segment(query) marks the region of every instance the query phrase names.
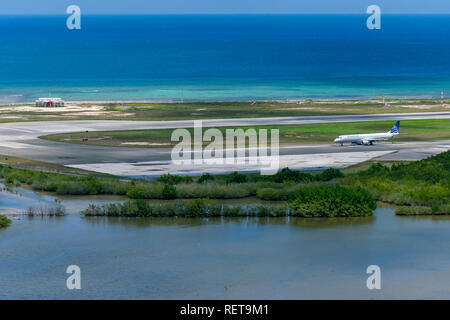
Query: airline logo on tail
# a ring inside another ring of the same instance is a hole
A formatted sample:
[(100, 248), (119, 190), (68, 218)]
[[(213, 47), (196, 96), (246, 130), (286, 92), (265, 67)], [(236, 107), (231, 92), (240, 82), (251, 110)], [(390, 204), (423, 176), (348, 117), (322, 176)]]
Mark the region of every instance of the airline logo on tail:
[(393, 128), (388, 132), (397, 134), (399, 133), (400, 121), (397, 121), (393, 127)]

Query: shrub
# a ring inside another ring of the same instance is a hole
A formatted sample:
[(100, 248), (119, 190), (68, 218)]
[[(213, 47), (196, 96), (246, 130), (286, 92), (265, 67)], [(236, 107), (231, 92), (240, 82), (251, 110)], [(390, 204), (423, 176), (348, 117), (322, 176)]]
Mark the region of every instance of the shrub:
[(288, 168), (283, 168), (283, 169), (275, 174), (276, 175), (271, 176), (271, 181), (278, 183), (289, 182), (310, 182), (314, 180), (314, 177), (310, 174), (298, 171), (295, 171)]
[(45, 174), (43, 173), (35, 172), (27, 170), (15, 169), (5, 174), (4, 178), (7, 183), (13, 183), (17, 182), (22, 183), (27, 183), (27, 184), (31, 183), (31, 181), (37, 177), (42, 178)]
[(126, 182), (109, 179), (107, 180), (100, 180), (101, 189), (101, 193), (106, 194), (122, 195), (126, 195), (129, 190), (134, 184), (133, 182)]
[(373, 210), (376, 208), (376, 203), (368, 192), (358, 187), (342, 187), (338, 185), (318, 185), (314, 186), (303, 187), (296, 191), (296, 198), (291, 205), (294, 215), (308, 217), (345, 217), (364, 216), (371, 215)]
[(229, 217), (235, 217), (247, 215), (243, 213), (245, 212), (244, 211), (243, 208), (239, 206), (224, 206), (223, 211), (223, 215)]
[(409, 207), (403, 206), (405, 207), (400, 207), (395, 210), (396, 215), (404, 216), (409, 215), (431, 215), (432, 213), (432, 209), (428, 207), (416, 207), (418, 206)]
[(160, 184), (149, 184), (145, 185), (137, 185), (130, 187), (126, 194), (128, 198), (135, 199), (164, 199), (163, 192), (164, 185)]
[(235, 172), (226, 176), (226, 183), (244, 183), (248, 181), (248, 180), (247, 176), (239, 173), (235, 171)]
[(166, 203), (152, 204), (146, 201), (141, 200), (135, 201), (127, 201), (123, 203), (111, 204), (107, 204), (100, 206), (90, 204), (82, 213), (87, 216), (105, 216), (128, 217), (169, 217), (173, 216), (186, 217), (214, 217), (225, 216), (230, 217), (247, 216), (272, 217), (286, 216), (286, 206), (275, 206), (267, 205), (249, 206), (227, 205), (216, 204), (200, 199), (194, 200), (179, 200)]
[(338, 169), (333, 168), (329, 168), (316, 175), (315, 178), (318, 181), (329, 181), (333, 179), (338, 178), (344, 177), (344, 174)]
[(99, 179), (93, 176), (89, 176), (89, 177), (83, 179), (82, 183), (85, 185), (88, 191), (88, 194), (93, 195), (99, 194), (103, 194), (105, 193), (102, 187), (102, 185), (99, 181)]
[(177, 191), (175, 186), (171, 185), (164, 185), (163, 189), (162, 190), (162, 195), (164, 199), (175, 199), (177, 196)]
[(205, 204), (203, 200), (199, 199), (196, 199), (192, 201), (187, 203), (185, 207), (186, 209), (184, 213), (184, 216), (189, 217), (193, 217), (203, 215), (205, 214)]
[(167, 174), (159, 177), (155, 180), (164, 184), (172, 185), (176, 185), (183, 182), (184, 183), (189, 183), (193, 182), (193, 180), (190, 176), (186, 176), (184, 177), (176, 175)]
[(39, 205), (30, 207), (26, 210), (26, 214), (31, 217), (32, 216), (62, 216), (66, 215), (66, 209), (62, 206), (58, 204), (56, 205), (46, 204), (48, 205)]
[(287, 200), (287, 194), (282, 191), (285, 191), (281, 189), (267, 188), (262, 188), (257, 190), (257, 197), (260, 199), (268, 201), (285, 200)]
[(385, 166), (380, 163), (374, 163), (376, 164), (372, 164), (367, 170), (361, 171), (358, 172), (358, 175), (363, 176), (378, 176), (378, 177), (386, 175), (388, 172), (389, 174), (389, 168)]
[[(93, 204), (89, 204), (88, 208), (82, 211), (82, 215), (83, 214), (86, 216), (102, 216), (106, 215), (105, 204), (103, 207)], [(114, 214), (109, 214), (112, 215)]]
[(60, 195), (88, 195), (90, 194), (90, 190), (87, 185), (81, 182), (75, 181), (71, 182), (65, 182), (57, 186), (56, 193)]
[(208, 174), (203, 174), (202, 177), (201, 175), (197, 181), (198, 183), (202, 183), (209, 182), (214, 180), (214, 177), (212, 175)]
[(7, 217), (4, 215), (0, 215), (0, 228), (4, 228), (10, 226), (11, 224), (11, 220)]
[(406, 216), (407, 215), (449, 215), (450, 213), (450, 205), (442, 205), (440, 206), (436, 205), (431, 206), (433, 207), (411, 206), (406, 206), (398, 207), (395, 211), (396, 215)]
[(257, 185), (253, 183), (231, 184), (226, 185), (214, 183), (207, 183), (203, 184), (193, 184), (189, 185), (185, 184), (181, 184), (177, 186), (177, 196), (180, 198), (198, 198), (221, 199), (235, 199), (247, 197), (256, 195)]

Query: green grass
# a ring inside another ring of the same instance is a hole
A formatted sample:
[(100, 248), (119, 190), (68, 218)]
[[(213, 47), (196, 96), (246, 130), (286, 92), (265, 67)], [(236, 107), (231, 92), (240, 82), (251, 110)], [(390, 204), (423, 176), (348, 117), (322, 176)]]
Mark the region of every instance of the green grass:
[[(123, 112), (133, 112), (136, 118), (144, 119), (161, 120), (199, 119), (218, 118), (236, 118), (259, 117), (302, 116), (346, 114), (383, 113), (434, 111), (438, 111), (449, 110), (441, 107), (439, 99), (419, 100), (392, 100), (392, 107), (383, 107), (379, 102), (372, 100), (324, 101), (316, 101), (308, 100), (301, 103), (293, 102), (280, 102), (276, 101), (262, 102), (258, 102), (252, 107), (249, 102), (223, 102), (151, 104), (151, 108), (140, 108), (139, 106), (129, 109), (123, 110)], [(118, 111), (120, 106), (118, 103), (109, 105), (110, 110)], [(425, 106), (423, 108), (409, 107), (416, 104)], [(142, 106), (146, 104), (139, 104)]]
[[(224, 134), (227, 129), (232, 129), (241, 128), (245, 130), (252, 128), (258, 130), (267, 129), (269, 133), (271, 129), (279, 129), (280, 135), (280, 144), (284, 145), (291, 144), (330, 143), (339, 135), (346, 134), (383, 132), (387, 132), (393, 125), (393, 121), (375, 121), (371, 122), (358, 122), (294, 125), (269, 126), (237, 127), (232, 128), (228, 127), (219, 128)], [(156, 130), (137, 130), (115, 131), (105, 131), (89, 132), (87, 142), (81, 142), (85, 136), (84, 132), (47, 135), (39, 138), (61, 142), (76, 143), (105, 146), (140, 147), (172, 147), (178, 143), (171, 141), (171, 135), (174, 129), (160, 129)], [(400, 134), (395, 140), (400, 141), (441, 140), (450, 139), (450, 120), (409, 120), (401, 121)], [(134, 145), (129, 143), (148, 143), (148, 145)], [(188, 129), (191, 133), (193, 138), (193, 129)], [(209, 128), (203, 128), (204, 131)], [(203, 144), (207, 145), (208, 141)]]
[(97, 172), (74, 168), (64, 166), (64, 165), (55, 164), (36, 160), (32, 160), (23, 158), (5, 155), (0, 155), (0, 166), (10, 167), (17, 169), (25, 169), (37, 171), (56, 173), (67, 175), (84, 176), (113, 177), (111, 175)]

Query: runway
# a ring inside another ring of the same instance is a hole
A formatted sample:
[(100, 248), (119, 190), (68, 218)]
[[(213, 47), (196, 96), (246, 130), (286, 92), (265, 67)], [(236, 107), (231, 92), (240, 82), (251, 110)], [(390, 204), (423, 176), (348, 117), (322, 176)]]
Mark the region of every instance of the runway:
[[(248, 165), (242, 166), (217, 165), (213, 166), (174, 166), (171, 160), (171, 149), (163, 148), (139, 148), (109, 147), (69, 144), (38, 139), (41, 135), (70, 132), (145, 129), (180, 128), (193, 127), (193, 121), (114, 121), (110, 120), (100, 121), (87, 120), (85, 121), (53, 121), (8, 123), (0, 124), (0, 154), (42, 161), (118, 175), (131, 176), (153, 176), (167, 173), (180, 174), (222, 173), (237, 170), (258, 171), (258, 167)], [(330, 144), (289, 146), (280, 147), (279, 166), (297, 169), (304, 169), (334, 167), (343, 167), (375, 158), (386, 160), (416, 160), (448, 150), (450, 146), (450, 141), (394, 143), (389, 142), (379, 143), (373, 146), (342, 146)], [(450, 119), (450, 112), (431, 113), (381, 114), (337, 116), (290, 117), (243, 119), (214, 119), (202, 121), (203, 127), (299, 124), (345, 122), (435, 119)]]

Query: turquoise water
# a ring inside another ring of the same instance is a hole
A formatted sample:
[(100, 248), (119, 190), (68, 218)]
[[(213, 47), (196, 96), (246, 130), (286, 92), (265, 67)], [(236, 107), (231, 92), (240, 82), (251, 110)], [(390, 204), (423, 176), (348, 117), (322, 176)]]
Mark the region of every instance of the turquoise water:
[(365, 15), (224, 15), (208, 16), (186, 15), (180, 16), (159, 15), (155, 16), (82, 16), (82, 30), (68, 31), (65, 22), (66, 16), (0, 16), (0, 102), (31, 101), (40, 96), (59, 96), (67, 100), (229, 100), (331, 98), (390, 96), (438, 97), (442, 88), (450, 90), (450, 16), (446, 15), (383, 15), (382, 30), (367, 30)]

